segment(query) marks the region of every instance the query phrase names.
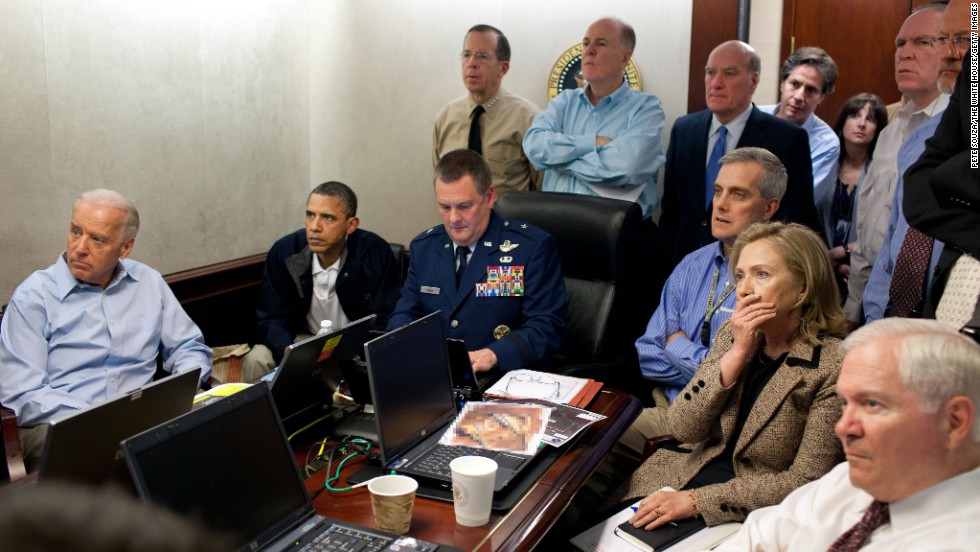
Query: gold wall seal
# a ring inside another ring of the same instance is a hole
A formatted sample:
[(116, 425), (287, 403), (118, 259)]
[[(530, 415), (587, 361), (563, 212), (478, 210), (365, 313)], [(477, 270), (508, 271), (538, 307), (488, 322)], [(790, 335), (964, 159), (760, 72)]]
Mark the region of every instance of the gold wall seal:
[[(585, 83), (581, 75), (581, 57), (584, 46), (580, 43), (565, 51), (558, 59), (554, 65), (548, 81), (548, 97), (549, 101), (565, 90), (583, 87)], [(630, 87), (637, 90), (642, 90), (642, 83), (640, 73), (631, 57), (624, 72), (624, 76)]]

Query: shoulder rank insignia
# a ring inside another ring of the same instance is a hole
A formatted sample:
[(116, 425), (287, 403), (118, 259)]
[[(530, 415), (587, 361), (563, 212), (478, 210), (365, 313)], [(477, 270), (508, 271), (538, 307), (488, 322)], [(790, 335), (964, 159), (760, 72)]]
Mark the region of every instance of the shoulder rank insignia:
[(499, 246), (500, 250), (506, 253), (511, 251), (519, 246), (519, 244), (511, 244), (510, 240), (506, 240)]

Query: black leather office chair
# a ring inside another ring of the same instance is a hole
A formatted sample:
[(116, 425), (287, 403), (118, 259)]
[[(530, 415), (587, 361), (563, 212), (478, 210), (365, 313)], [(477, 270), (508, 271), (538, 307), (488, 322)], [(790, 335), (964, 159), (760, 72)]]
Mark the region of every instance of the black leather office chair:
[(530, 222), (553, 235), (557, 241), (568, 299), (569, 325), (565, 343), (554, 360), (556, 372), (596, 379), (606, 384), (640, 394), (647, 388), (639, 374), (634, 342), (643, 332), (659, 299), (654, 275), (648, 273), (654, 262), (654, 246), (650, 243), (639, 206), (634, 203), (604, 198), (562, 193), (513, 192), (500, 195), (494, 207), (501, 216)]

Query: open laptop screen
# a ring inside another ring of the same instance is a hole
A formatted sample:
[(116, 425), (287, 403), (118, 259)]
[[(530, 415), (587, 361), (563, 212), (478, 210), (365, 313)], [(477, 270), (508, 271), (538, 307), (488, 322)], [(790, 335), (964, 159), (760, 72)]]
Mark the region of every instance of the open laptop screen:
[(438, 311), (369, 342), (365, 345), (370, 383), (383, 463), (385, 464), (398, 457), (430, 434), (452, 421), (457, 414), (444, 334), (442, 313)]
[(238, 545), (260, 548), (302, 520), (313, 515), (313, 509), (279, 421), (266, 384), (253, 386), (123, 442), (124, 451), (140, 496), (178, 512), (198, 519), (214, 530), (234, 535)]

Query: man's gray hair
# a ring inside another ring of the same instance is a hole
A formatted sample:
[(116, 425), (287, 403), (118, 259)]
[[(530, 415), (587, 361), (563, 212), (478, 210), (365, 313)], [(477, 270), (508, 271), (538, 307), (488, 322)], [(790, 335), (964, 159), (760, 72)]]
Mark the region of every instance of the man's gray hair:
[[(935, 320), (900, 318), (885, 318), (871, 323), (857, 330), (845, 339), (842, 346), (845, 353), (872, 342), (893, 341), (887, 345), (897, 361), (900, 380), (920, 398), (924, 411), (935, 413), (944, 402), (955, 396), (965, 396), (980, 408), (980, 345), (944, 323)], [(980, 424), (975, 419), (972, 430), (976, 441), (980, 443)]]
[(134, 204), (116, 191), (101, 188), (83, 192), (73, 205), (73, 213), (80, 203), (84, 203), (122, 209), (126, 211), (126, 218), (123, 233), (123, 240), (133, 239), (137, 236), (140, 225), (140, 219), (138, 211)]
[(781, 200), (786, 190), (788, 178), (787, 171), (779, 158), (769, 151), (763, 148), (753, 147), (744, 147), (733, 150), (719, 159), (719, 164), (723, 165), (727, 163), (756, 163), (764, 169), (764, 176), (757, 185), (763, 198), (768, 199), (777, 199)]

